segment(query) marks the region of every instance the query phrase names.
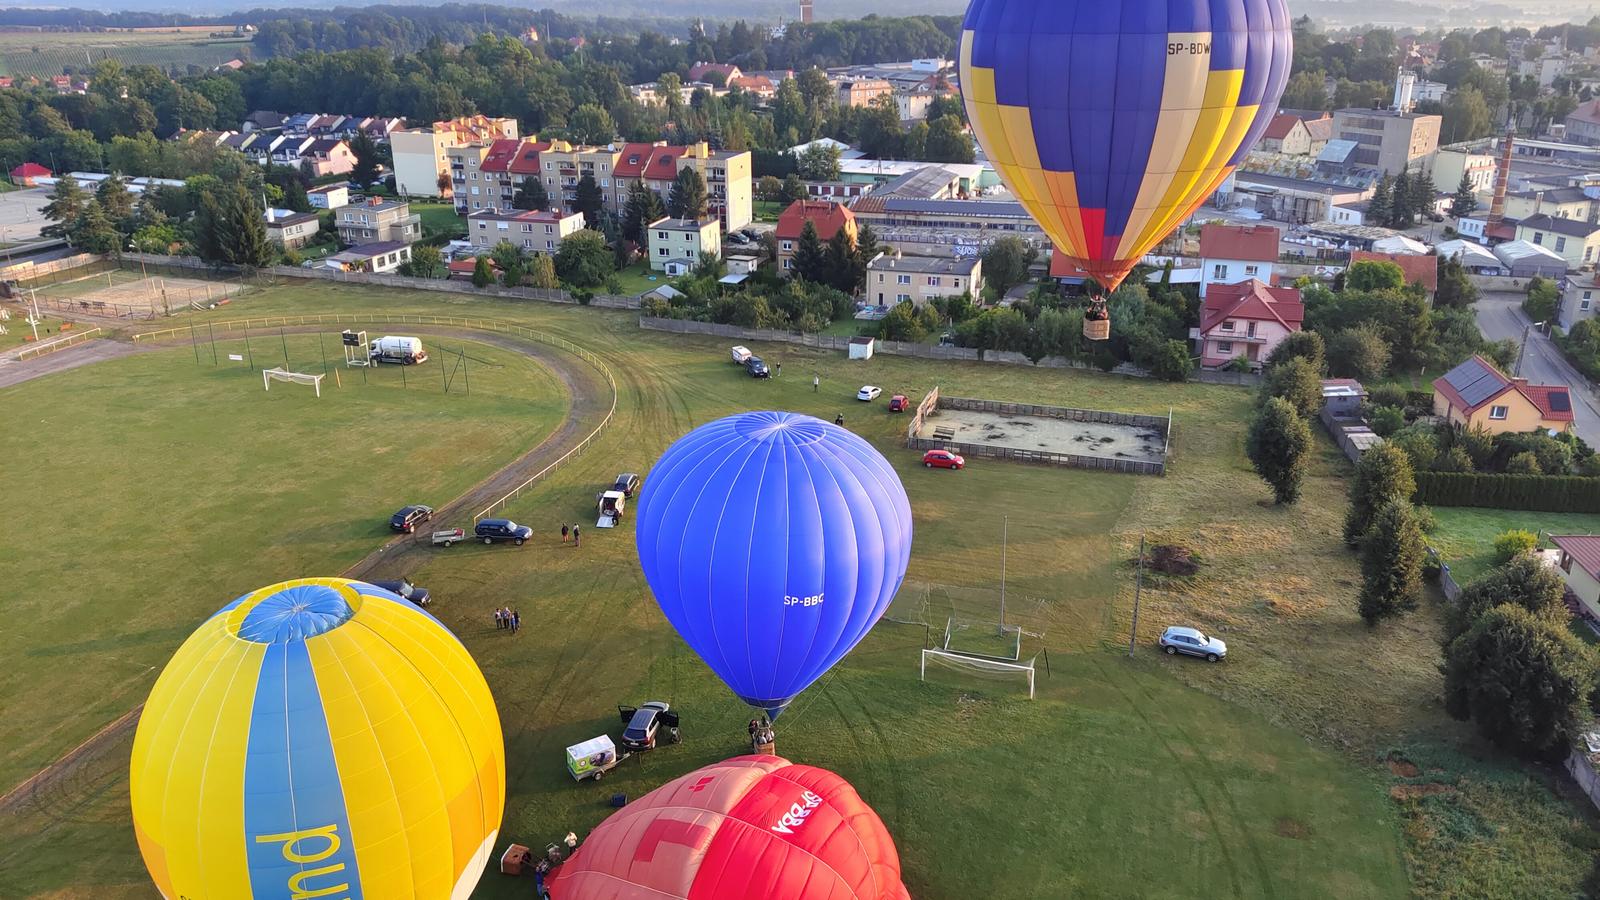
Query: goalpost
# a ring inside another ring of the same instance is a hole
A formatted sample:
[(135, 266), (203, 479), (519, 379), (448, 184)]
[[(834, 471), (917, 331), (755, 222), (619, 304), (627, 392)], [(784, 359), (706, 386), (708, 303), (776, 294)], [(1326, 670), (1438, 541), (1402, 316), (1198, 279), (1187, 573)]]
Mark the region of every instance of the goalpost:
[[(936, 647), (922, 649), (921, 654), (920, 680), (926, 681), (929, 662), (968, 675), (976, 675), (1008, 681), (1025, 680), (1029, 699), (1034, 699), (1036, 656), (1021, 659), (1021, 640), (1024, 630), (1017, 626), (1006, 626), (972, 629), (972, 624), (951, 616), (947, 621), (943, 636)], [(995, 652), (991, 654), (953, 648), (952, 643), (967, 638), (966, 643), (979, 634), (989, 641)]]
[(264, 390), (269, 391), (271, 382), (276, 381), (313, 385), (316, 397), (320, 398), (320, 383), (325, 376), (320, 374), (312, 374), (292, 372), (279, 368), (263, 369), (263, 382)]

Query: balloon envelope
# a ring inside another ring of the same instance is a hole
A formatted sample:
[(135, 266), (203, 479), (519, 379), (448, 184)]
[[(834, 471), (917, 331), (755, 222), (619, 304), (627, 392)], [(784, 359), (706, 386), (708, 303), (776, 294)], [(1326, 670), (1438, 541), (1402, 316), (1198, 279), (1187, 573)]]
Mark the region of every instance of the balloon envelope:
[(897, 851), (881, 820), (848, 783), (832, 772), (770, 756), (743, 756), (696, 770), (637, 799), (599, 825), (570, 859), (558, 868), (549, 886), (553, 900), (714, 900), (906, 900)]
[(212, 616), (181, 645), (152, 688), (135, 735), (130, 776), (133, 823), (147, 868), (164, 897), (225, 897), (466, 898), (493, 850), (504, 804), (504, 750), (498, 714), (481, 672), (454, 635), (420, 608), (372, 585), (336, 578), (289, 581), (247, 594)]
[(636, 536), (643, 572), (663, 613), (687, 643), (742, 700), (773, 715), (854, 647), (884, 612), (903, 581), (913, 534), (909, 501), (894, 469), (868, 442), (843, 428), (809, 416), (784, 412), (748, 412), (701, 425), (674, 443), (654, 466), (642, 489)]
[(1292, 48), (1291, 22), (1282, 0), (972, 0), (965, 17), (960, 45), (960, 84), (972, 127), (1002, 180), (1065, 255), (1109, 288), (1115, 288), (1140, 258), (1189, 216), (1237, 166), (1273, 117), (1288, 77)]

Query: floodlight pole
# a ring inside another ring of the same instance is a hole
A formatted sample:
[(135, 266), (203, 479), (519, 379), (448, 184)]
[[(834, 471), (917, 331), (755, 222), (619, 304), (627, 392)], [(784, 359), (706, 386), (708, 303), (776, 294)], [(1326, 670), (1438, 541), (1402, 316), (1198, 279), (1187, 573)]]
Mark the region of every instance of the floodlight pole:
[(1129, 658), (1133, 657), (1135, 650), (1138, 616), (1142, 586), (1142, 575), (1145, 546), (1145, 536), (1141, 534), (1136, 572), (1135, 599), (1133, 609), (1132, 625), (1130, 629)]
[(1006, 562), (1008, 535), (1008, 516), (1002, 516), (1002, 547), (1001, 570), (1000, 601), (1000, 611), (999, 631), (1003, 634), (1005, 625)]

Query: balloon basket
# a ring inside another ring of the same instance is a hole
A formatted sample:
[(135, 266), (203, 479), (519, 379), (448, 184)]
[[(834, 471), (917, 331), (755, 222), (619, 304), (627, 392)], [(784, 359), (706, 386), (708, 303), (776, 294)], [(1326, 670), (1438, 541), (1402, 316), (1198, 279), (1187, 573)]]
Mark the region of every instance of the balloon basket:
[(524, 866), (529, 864), (531, 852), (529, 847), (518, 844), (511, 844), (502, 856), (500, 862), (500, 870), (503, 874), (519, 876), (523, 873)]
[(1083, 323), (1082, 333), (1086, 339), (1096, 341), (1104, 341), (1110, 338), (1110, 323), (1109, 318), (1096, 320), (1086, 318)]

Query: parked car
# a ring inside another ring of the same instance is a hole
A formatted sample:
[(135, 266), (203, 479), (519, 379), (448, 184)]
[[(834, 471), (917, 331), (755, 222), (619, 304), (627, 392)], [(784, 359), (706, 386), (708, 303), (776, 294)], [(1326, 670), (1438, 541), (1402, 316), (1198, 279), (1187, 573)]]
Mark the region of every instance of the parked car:
[(677, 714), (669, 712), (669, 703), (661, 701), (649, 701), (638, 707), (618, 706), (619, 714), (625, 726), (621, 741), (625, 749), (639, 751), (653, 749), (656, 745), (659, 728), (667, 728), (667, 738), (670, 743), (677, 743), (682, 739), (678, 726), (679, 722)]
[(752, 377), (757, 378), (766, 378), (770, 377), (770, 371), (767, 365), (759, 357), (751, 356), (744, 363), (746, 372)]
[(1170, 626), (1162, 633), (1159, 644), (1168, 655), (1180, 653), (1203, 658), (1210, 662), (1216, 662), (1226, 657), (1227, 651), (1226, 644), (1221, 640), (1209, 637), (1197, 629), (1181, 626)]
[(635, 473), (621, 473), (617, 477), (610, 490), (622, 492), (627, 497), (632, 498), (641, 484), (641, 477)]
[(965, 464), (964, 457), (949, 450), (933, 449), (925, 452), (922, 462), (927, 468), (944, 468), (958, 470), (963, 469)]
[(532, 534), (532, 529), (527, 526), (519, 525), (507, 519), (492, 518), (479, 521), (475, 526), (474, 534), (486, 544), (504, 541), (510, 541), (517, 545), (523, 544)]
[(870, 401), (875, 399), (881, 395), (881, 388), (870, 385), (865, 385), (858, 391), (857, 398), (860, 401)]
[(909, 402), (907, 397), (902, 394), (894, 394), (889, 403), (889, 410), (892, 412), (903, 412), (909, 408)]
[(392, 530), (402, 533), (413, 533), (418, 525), (431, 519), (433, 509), (424, 505), (409, 505), (396, 512), (391, 518), (389, 523)]
[(407, 580), (402, 579), (397, 581), (379, 580), (367, 582), (374, 586), (395, 594), (419, 606), (425, 608), (429, 605), (431, 598), (430, 592), (425, 588), (415, 586)]

